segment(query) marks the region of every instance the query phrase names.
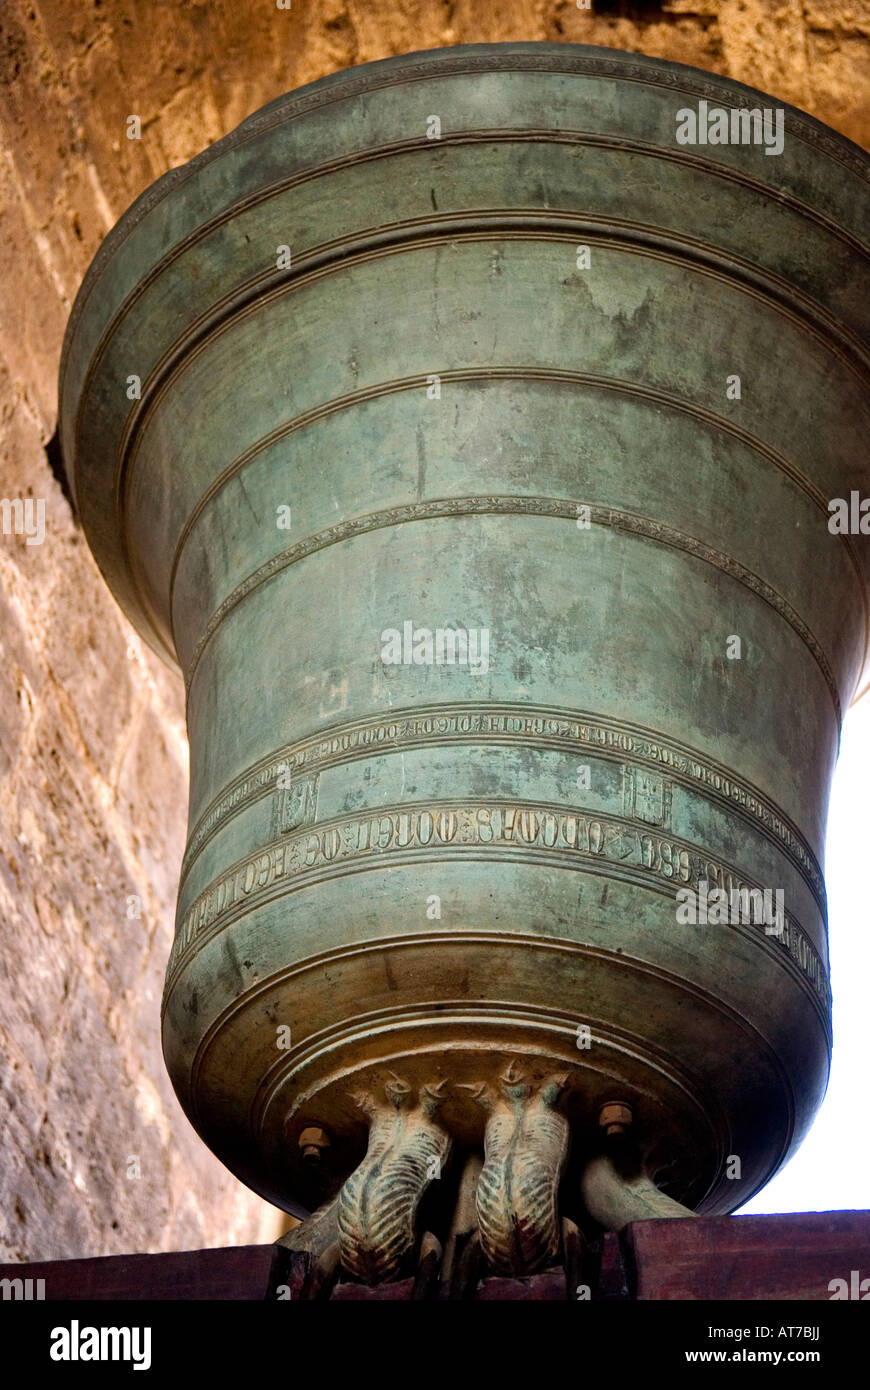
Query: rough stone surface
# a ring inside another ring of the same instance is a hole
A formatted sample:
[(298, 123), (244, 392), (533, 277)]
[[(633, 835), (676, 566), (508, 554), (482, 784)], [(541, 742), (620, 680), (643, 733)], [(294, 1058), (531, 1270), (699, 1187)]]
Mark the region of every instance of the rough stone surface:
[[(60, 343), (75, 291), (102, 237), (138, 193), (169, 167), (185, 161), (276, 95), (342, 67), (408, 51), (451, 44), (529, 39), (596, 43), (671, 58), (752, 83), (813, 113), (861, 143), (870, 143), (870, 0), (672, 0), (654, 4), (595, 0), (589, 13), (570, 0), (329, 0), (241, 5), (223, 0), (52, 0), (6, 0), (0, 22), (0, 495), (45, 501), (45, 543), (31, 546), (19, 535), (0, 535), (0, 962), (5, 986), (0, 1001), (0, 1254), (11, 1261), (159, 1250), (270, 1239), (278, 1215), (236, 1183), (204, 1149), (179, 1110), (166, 1079), (159, 1047), (159, 1001), (185, 830), (186, 754), (180, 681), (133, 637), (97, 572), (51, 465)], [(142, 139), (127, 140), (124, 124), (131, 113), (141, 117)]]

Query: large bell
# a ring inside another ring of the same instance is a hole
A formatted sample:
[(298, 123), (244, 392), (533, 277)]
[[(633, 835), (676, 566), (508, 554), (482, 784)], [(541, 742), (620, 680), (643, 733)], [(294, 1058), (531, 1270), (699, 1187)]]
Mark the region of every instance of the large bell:
[(737, 83), (650, 58), (585, 47), (529, 43), (439, 50), (350, 69), (279, 99), (142, 195), (105, 240), (78, 295), (65, 341), (61, 396), (62, 447), (86, 535), (109, 586), (142, 636), (185, 674), (191, 758), (189, 835), (165, 990), (164, 1053), (180, 1101), (203, 1139), (241, 1180), (289, 1212), (321, 1211), (296, 1241), (370, 1283), (412, 1268), (424, 1230), (437, 1247), (474, 1228), (482, 1268), (526, 1273), (559, 1259), (567, 1218), (592, 1231), (647, 1214), (729, 1213), (760, 1188), (800, 1142), (825, 1091), (831, 1017), (821, 850), (842, 714), (868, 676), (867, 259), (868, 157), (819, 123)]

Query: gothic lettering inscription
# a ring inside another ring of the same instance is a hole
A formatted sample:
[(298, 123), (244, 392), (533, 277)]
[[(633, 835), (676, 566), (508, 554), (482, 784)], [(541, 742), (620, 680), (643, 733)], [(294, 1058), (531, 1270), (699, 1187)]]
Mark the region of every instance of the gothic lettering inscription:
[[(231, 868), (229, 872), (198, 896), (178, 924), (167, 973), (170, 978), (193, 943), (205, 932), (232, 919), (234, 911), (260, 897), (269, 900), (278, 884), (287, 892), (349, 869), (350, 865), (387, 856), (414, 859), (448, 848), (458, 855), (471, 850), (529, 859), (554, 858), (562, 867), (579, 866), (582, 861), (618, 861), (635, 876), (676, 887), (710, 881), (730, 892), (761, 887), (674, 837), (644, 831), (624, 819), (600, 815), (596, 817), (546, 806), (493, 803), (485, 805), (448, 804), (390, 809), (371, 815), (342, 817), (268, 847)], [(788, 950), (821, 999), (827, 1001), (827, 981), (820, 958), (801, 928), (787, 915), (780, 943)]]
[[(492, 706), (482, 709), (471, 706), (464, 709), (435, 709), (384, 721), (375, 717), (357, 722), (325, 736), (315, 736), (280, 750), (237, 780), (208, 807), (191, 832), (182, 870), (182, 882), (195, 856), (228, 816), (275, 789), (281, 769), (289, 768), (293, 779), (316, 773), (320, 769), (379, 751), (455, 742), (511, 742), (576, 751), (579, 746), (588, 746), (608, 757), (629, 754), (633, 762), (665, 769), (682, 784), (699, 786), (736, 807), (747, 818), (755, 822), (788, 853), (812, 889), (824, 914), (825, 899), (823, 878), (815, 857), (794, 826), (752, 787), (684, 749), (643, 732), (626, 730), (605, 720), (536, 710), (518, 712), (516, 708)], [(625, 793), (625, 814), (667, 825), (670, 811), (671, 782), (663, 782), (660, 794), (653, 782), (642, 783), (638, 802), (635, 779), (640, 769), (633, 768), (627, 775), (633, 784)]]

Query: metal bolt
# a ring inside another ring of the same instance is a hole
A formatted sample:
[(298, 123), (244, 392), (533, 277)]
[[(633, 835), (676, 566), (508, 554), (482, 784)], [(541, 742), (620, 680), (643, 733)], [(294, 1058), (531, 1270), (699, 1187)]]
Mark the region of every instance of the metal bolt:
[(627, 1102), (609, 1102), (602, 1106), (599, 1116), (599, 1126), (605, 1130), (608, 1137), (624, 1134), (633, 1122), (633, 1112), (631, 1107)]
[(320, 1127), (308, 1127), (301, 1132), (298, 1143), (302, 1153), (302, 1159), (307, 1164), (318, 1164), (321, 1160), (322, 1151), (330, 1146), (331, 1140), (325, 1130)]

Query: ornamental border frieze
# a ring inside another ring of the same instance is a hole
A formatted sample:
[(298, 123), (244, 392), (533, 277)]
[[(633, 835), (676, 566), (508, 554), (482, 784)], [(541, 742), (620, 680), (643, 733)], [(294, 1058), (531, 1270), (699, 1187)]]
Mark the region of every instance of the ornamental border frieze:
[(573, 499), (509, 494), (439, 498), (386, 508), (345, 520), (311, 535), (270, 557), (232, 590), (206, 622), (184, 672), (185, 685), (188, 695), (203, 652), (230, 612), (248, 596), (285, 569), (312, 554), (364, 534), (402, 524), (463, 515), (532, 515), (577, 521), (579, 507), (585, 508), (591, 523), (631, 534), (688, 554), (720, 571), (753, 592), (790, 625), (814, 658), (827, 685), (835, 710), (838, 726), (842, 725), (842, 708), (835, 676), (823, 647), (805, 621), (777, 590), (733, 557), (684, 532), (640, 513)]
[[(762, 886), (678, 836), (646, 833), (623, 817), (567, 811), (565, 806), (491, 799), (484, 803), (439, 800), (340, 816), (268, 845), (234, 864), (200, 893), (179, 920), (167, 967), (166, 990), (195, 949), (244, 914), (292, 891), (354, 872), (448, 858), (455, 864), (465, 856), (479, 860), (489, 855), (530, 865), (549, 862), (565, 868), (588, 868), (594, 864), (620, 865), (615, 876), (667, 893), (668, 887), (698, 887), (703, 881), (730, 891), (763, 891)], [(778, 943), (824, 1008), (829, 1001), (828, 978), (819, 955), (804, 929), (785, 912)], [(748, 928), (755, 940), (765, 939), (757, 927)]]
[[(143, 439), (164, 399), (177, 381), (220, 336), (287, 295), (297, 293), (325, 277), (389, 257), (431, 249), (433, 238), (412, 238), (404, 243), (391, 241), (355, 255), (347, 255), (301, 274), (285, 273), (267, 289), (257, 289), (237, 303), (232, 296), (214, 312), (209, 311), (169, 346), (143, 383), (141, 397), (133, 402), (121, 427), (117, 446), (112, 446), (115, 462), (112, 486), (120, 519), (125, 526), (126, 499)], [(734, 288), (812, 337), (866, 388), (870, 380), (870, 363), (860, 340), (840, 324), (835, 342), (830, 335), (837, 321), (826, 311), (817, 311), (809, 319), (798, 308), (793, 291), (776, 291), (772, 280), (767, 291), (754, 282), (759, 277), (735, 278), (733, 262), (729, 271), (688, 256), (688, 245), (670, 250), (649, 245), (643, 239), (620, 242), (613, 236), (604, 237), (588, 232), (589, 244), (606, 243), (611, 249), (628, 250), (637, 255), (692, 271)], [(511, 379), (572, 380), (585, 384), (608, 384), (608, 380), (591, 373), (538, 367), (481, 366), (454, 371), (440, 370), (441, 381)], [(505, 232), (500, 230), (454, 231), (443, 231), (440, 240), (453, 246), (505, 241)], [(294, 424), (372, 396), (372, 390), (349, 393), (306, 410)], [(564, 229), (557, 232), (512, 232), (509, 237), (515, 241), (573, 243)], [(374, 394), (385, 394), (413, 385), (415, 377), (376, 383)], [(621, 381), (622, 390), (651, 399), (664, 395), (637, 382)], [(76, 451), (86, 428), (86, 413), (79, 412), (75, 424)], [(711, 411), (707, 416), (719, 426), (720, 418)], [(801, 296), (804, 306), (812, 303)], [(848, 337), (849, 351), (843, 346)]]
[(328, 729), (276, 750), (243, 773), (207, 806), (190, 833), (181, 869), (182, 887), (196, 856), (227, 820), (278, 789), (282, 772), (294, 780), (316, 778), (323, 770), (375, 754), (467, 742), (522, 746), (571, 752), (588, 749), (613, 760), (630, 759), (662, 771), (688, 789), (702, 787), (706, 795), (728, 809), (736, 811), (788, 856), (815, 896), (822, 914), (826, 918), (826, 897), (823, 873), (810, 847), (786, 815), (749, 783), (737, 778), (728, 769), (648, 729), (581, 712), (499, 703), (480, 705), (470, 704), (459, 706), (433, 705), (393, 711), (388, 718), (376, 714)]
[[(448, 369), (439, 373), (442, 383), (470, 385), (484, 379), (488, 384), (512, 382), (571, 385), (622, 394), (632, 400), (685, 414), (710, 429), (725, 434), (753, 453), (757, 453), (797, 486), (827, 521), (830, 514), (827, 495), (793, 462), (755, 434), (739, 425), (736, 421), (693, 402), (646, 384), (589, 372), (552, 368), (491, 366), (486, 368)], [(293, 434), (303, 431), (342, 411), (382, 400), (387, 396), (427, 388), (428, 376), (419, 374), (369, 386), (323, 402), (272, 429), (225, 466), (203, 492), (180, 531), (171, 566), (170, 593), (174, 590), (175, 578), (185, 544), (207, 506), (218, 496), (225, 486), (265, 452)], [(859, 581), (863, 575), (858, 553), (849, 535), (840, 536)], [(870, 615), (864, 598), (865, 618), (870, 631)]]

